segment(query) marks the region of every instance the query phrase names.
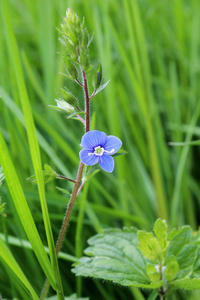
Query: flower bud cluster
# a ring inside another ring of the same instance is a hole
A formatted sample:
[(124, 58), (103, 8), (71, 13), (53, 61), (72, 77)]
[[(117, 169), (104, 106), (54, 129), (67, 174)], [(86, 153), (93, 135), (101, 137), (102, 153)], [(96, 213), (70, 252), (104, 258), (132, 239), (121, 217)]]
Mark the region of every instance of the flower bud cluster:
[(61, 25), (63, 37), (63, 41), (67, 49), (69, 55), (68, 60), (65, 60), (66, 67), (72, 78), (77, 79), (78, 74), (79, 73), (75, 71), (76, 69), (74, 65), (73, 67), (73, 62), (77, 63), (79, 62), (83, 70), (86, 71), (89, 69), (90, 65), (89, 54), (88, 55), (89, 37), (88, 32), (86, 28), (83, 28), (84, 22), (84, 21), (81, 23), (79, 18), (71, 8), (68, 8), (66, 12), (66, 17), (64, 17), (63, 21), (65, 21)]

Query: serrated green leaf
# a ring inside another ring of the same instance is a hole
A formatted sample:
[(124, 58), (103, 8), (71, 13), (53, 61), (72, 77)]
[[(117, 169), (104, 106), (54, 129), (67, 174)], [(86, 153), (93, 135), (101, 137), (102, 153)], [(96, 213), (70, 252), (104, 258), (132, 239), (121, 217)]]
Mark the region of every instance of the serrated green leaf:
[(164, 272), (164, 276), (167, 281), (169, 281), (173, 280), (176, 276), (179, 270), (179, 266), (176, 258), (173, 254), (172, 256), (170, 256), (166, 264), (166, 268)]
[(199, 246), (194, 244), (190, 244), (193, 234), (192, 230), (189, 226), (185, 226), (178, 230), (180, 231), (171, 239), (171, 240), (167, 250), (166, 257), (166, 263), (169, 258), (172, 254), (176, 257), (179, 267), (179, 271), (177, 275), (177, 278), (182, 278), (191, 275), (193, 271), (193, 267), (197, 256), (198, 247)]
[(193, 235), (193, 232), (190, 226), (184, 226), (178, 230), (173, 230), (173, 236), (168, 247), (166, 255), (166, 259), (168, 259), (169, 256), (174, 255), (176, 258), (178, 254), (185, 245), (189, 243)]
[(151, 240), (150, 246), (152, 242), (155, 243), (155, 238), (153, 234), (154, 233), (149, 232), (145, 232), (140, 230), (137, 233), (139, 242), (138, 245), (139, 248), (142, 254), (148, 259), (153, 260), (157, 259), (157, 254), (155, 252), (156, 249), (152, 249), (149, 247), (149, 243)]
[(157, 219), (155, 223), (154, 228), (153, 230), (159, 242), (162, 249), (162, 250), (166, 250), (165, 249), (167, 245), (167, 225), (166, 221), (161, 219)]
[(150, 239), (148, 245), (148, 246), (151, 251), (151, 257), (153, 258), (148, 258), (154, 261), (163, 259), (163, 255), (161, 247), (159, 242), (155, 236), (154, 238)]
[(195, 279), (186, 278), (177, 280), (171, 282), (170, 285), (175, 289), (189, 290), (200, 289), (200, 279)]
[(95, 236), (88, 241), (90, 247), (85, 250), (86, 255), (93, 257), (85, 257), (81, 258), (72, 271), (77, 275), (99, 278), (112, 281), (121, 285), (148, 288), (157, 288), (162, 286), (163, 282), (151, 283), (147, 275), (145, 261), (137, 246), (138, 240), (135, 228), (133, 228), (124, 230), (114, 229), (106, 230), (101, 234)]
[(159, 282), (160, 280), (160, 275), (156, 269), (155, 265), (151, 264), (152, 263), (147, 263), (146, 267), (147, 273), (147, 274), (149, 277), (151, 281), (155, 282)]
[(194, 243), (198, 243), (196, 244), (200, 243), (200, 230), (196, 231), (195, 232), (194, 230), (193, 235), (191, 242)]
[(197, 252), (197, 256), (195, 261), (194, 264), (192, 276), (192, 278), (200, 278), (200, 247)]
[(191, 275), (193, 271), (193, 267), (197, 256), (198, 246), (196, 245), (186, 245), (179, 254), (178, 253), (177, 259), (179, 266), (180, 269), (177, 275), (177, 278), (182, 278)]
[(180, 231), (180, 229), (173, 228), (169, 234), (168, 235), (168, 240), (172, 240), (174, 236), (178, 234)]

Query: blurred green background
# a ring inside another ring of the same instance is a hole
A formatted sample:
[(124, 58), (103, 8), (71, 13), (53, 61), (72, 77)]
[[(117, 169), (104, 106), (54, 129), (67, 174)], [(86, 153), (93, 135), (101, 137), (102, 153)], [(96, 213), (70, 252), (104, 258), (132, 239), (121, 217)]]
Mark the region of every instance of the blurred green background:
[[(66, 239), (62, 251), (77, 257), (81, 257), (87, 244), (87, 239), (104, 228), (130, 226), (150, 230), (157, 217), (166, 218), (170, 227), (188, 224), (196, 230), (199, 224), (200, 189), (199, 146), (169, 147), (168, 142), (181, 142), (199, 139), (200, 131), (199, 123), (200, 103), (199, 99), (200, 49), (200, 2), (195, 0), (76, 0), (72, 1), (62, 0), (0, 0), (8, 2), (11, 21), (20, 52), (25, 80), (37, 130), (43, 165), (47, 163), (57, 172), (68, 177), (75, 178), (79, 162), (80, 141), (83, 134), (83, 125), (75, 120), (67, 120), (60, 114), (52, 110), (48, 105), (55, 105), (56, 89), (65, 86), (70, 87), (80, 100), (80, 107), (83, 107), (83, 95), (78, 85), (74, 85), (63, 77), (64, 66), (61, 53), (65, 54), (65, 50), (59, 42), (59, 28), (67, 7), (72, 7), (81, 19), (85, 16), (85, 24), (94, 39), (91, 46), (91, 59), (93, 63), (102, 62), (104, 74), (104, 82), (111, 80), (105, 90), (92, 99), (92, 127), (117, 136), (123, 141), (123, 149), (127, 150), (129, 154), (115, 158), (116, 166), (112, 174), (101, 171), (87, 184), (77, 200)], [(7, 44), (9, 37), (5, 33), (1, 14), (0, 49), (0, 129), (9, 146), (10, 153), (42, 239), (46, 243), (40, 205), (36, 186), (26, 181), (26, 178), (33, 174), (33, 169), (13, 67)], [(43, 286), (44, 276), (33, 253), (21, 244), (21, 240), (26, 238), (5, 183), (1, 188), (2, 201), (6, 203), (4, 215), (0, 216), (0, 231), (7, 236), (12, 236), (16, 238), (10, 247), (15, 257), (38, 293)], [(80, 295), (89, 296), (91, 300), (145, 299), (147, 293), (132, 289), (124, 289), (111, 284), (89, 279), (76, 279), (70, 271), (71, 261), (60, 259), (60, 266), (66, 296), (76, 292)], [(74, 184), (66, 182), (54, 182), (46, 184), (46, 193), (55, 240), (58, 235), (69, 196), (58, 191), (57, 186), (71, 190)], [(0, 271), (0, 293), (6, 298), (28, 299), (21, 286), (14, 278), (7, 267), (1, 264)], [(174, 299), (197, 299), (198, 292), (183, 295), (180, 291)]]

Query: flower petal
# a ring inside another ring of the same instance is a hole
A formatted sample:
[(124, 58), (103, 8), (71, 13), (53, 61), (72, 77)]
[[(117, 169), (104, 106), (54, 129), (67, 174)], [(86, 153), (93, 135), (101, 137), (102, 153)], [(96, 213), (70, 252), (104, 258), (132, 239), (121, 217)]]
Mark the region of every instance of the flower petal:
[(94, 155), (90, 156), (87, 154), (91, 153), (91, 150), (88, 150), (82, 149), (79, 153), (80, 158), (83, 163), (87, 165), (94, 165), (98, 162), (99, 158), (99, 157)]
[(114, 161), (113, 157), (109, 156), (104, 154), (105, 155), (102, 155), (99, 159), (99, 163), (101, 168), (106, 171), (110, 173), (113, 171), (114, 167)]
[(117, 152), (120, 148), (122, 144), (121, 140), (117, 137), (113, 136), (108, 136), (107, 139), (107, 141), (105, 145), (104, 144), (104, 148), (106, 151), (110, 151), (114, 149), (114, 150), (111, 154), (111, 155)]
[(107, 136), (104, 132), (95, 130), (91, 131), (90, 131), (84, 134), (81, 141), (81, 145), (84, 149), (91, 150), (89, 149), (93, 150), (93, 148), (99, 146), (103, 146), (107, 141)]

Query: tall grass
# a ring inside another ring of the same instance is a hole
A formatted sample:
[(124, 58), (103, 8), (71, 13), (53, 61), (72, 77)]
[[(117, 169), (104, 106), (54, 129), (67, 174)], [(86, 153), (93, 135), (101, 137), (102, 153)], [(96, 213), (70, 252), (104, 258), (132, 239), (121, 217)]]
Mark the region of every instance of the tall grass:
[[(49, 164), (59, 173), (69, 177), (75, 178), (79, 160), (80, 141), (83, 133), (81, 124), (73, 120), (65, 120), (63, 116), (50, 109), (47, 105), (54, 104), (57, 88), (64, 86), (71, 86), (77, 96), (82, 99), (81, 90), (65, 79), (61, 74), (64, 68), (61, 55), (56, 54), (65, 52), (58, 40), (59, 34), (57, 30), (68, 6), (72, 7), (80, 17), (85, 17), (87, 27), (94, 36), (91, 52), (94, 62), (102, 61), (105, 81), (112, 79), (105, 90), (92, 99), (92, 120), (95, 128), (120, 137), (128, 154), (115, 159), (116, 167), (113, 174), (99, 172), (84, 188), (77, 201), (59, 263), (65, 296), (76, 292), (91, 299), (145, 299), (146, 295), (135, 289), (121, 289), (110, 284), (84, 279), (76, 279), (70, 271), (71, 261), (82, 255), (88, 238), (97, 232), (101, 232), (102, 228), (132, 226), (149, 230), (158, 216), (167, 219), (170, 227), (190, 224), (194, 229), (198, 227), (199, 218), (200, 192), (198, 181), (200, 177), (198, 159), (199, 147), (172, 147), (167, 144), (171, 141), (181, 142), (197, 139), (200, 134), (198, 118), (200, 113), (199, 58), (199, 48), (200, 2), (181, 0), (162, 1), (158, 0), (117, 0), (57, 1), (0, 0), (1, 19), (0, 44), (0, 130), (7, 144), (9, 151), (8, 156), (12, 163), (27, 201), (42, 242), (49, 248), (53, 261), (53, 239), (57, 238), (68, 199), (67, 195), (58, 191), (57, 186), (68, 189), (71, 193), (73, 183), (55, 182), (46, 184), (44, 193), (41, 175), (41, 164)], [(1, 185), (1, 196), (6, 205), (4, 214), (0, 216), (0, 230), (5, 242), (10, 249), (23, 274), (38, 295), (41, 290), (45, 276), (33, 252), (24, 242), (27, 237), (8, 190), (9, 184), (14, 178), (8, 168), (9, 183)], [(30, 299), (2, 258), (0, 268), (0, 292), (4, 298)], [(34, 173), (38, 174), (41, 183), (40, 190), (40, 198), (36, 187), (25, 180)], [(180, 293), (176, 295), (176, 299), (195, 299), (196, 293), (184, 295)], [(6, 27), (5, 18), (10, 19), (12, 27)], [(7, 15), (3, 14), (5, 1), (8, 7)], [(13, 48), (13, 37), (17, 42), (17, 47)], [(45, 227), (47, 231), (48, 245), (46, 241)], [(19, 207), (22, 199), (17, 198)], [(44, 207), (46, 197), (48, 207)], [(43, 205), (41, 210), (40, 201), (41, 197)], [(41, 157), (37, 152), (40, 147)]]

